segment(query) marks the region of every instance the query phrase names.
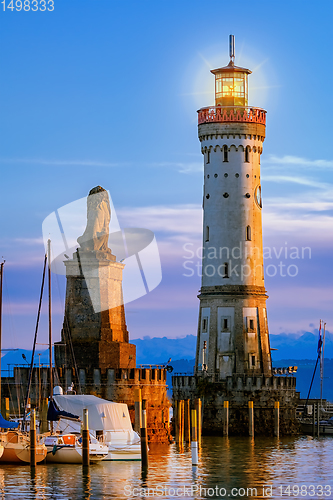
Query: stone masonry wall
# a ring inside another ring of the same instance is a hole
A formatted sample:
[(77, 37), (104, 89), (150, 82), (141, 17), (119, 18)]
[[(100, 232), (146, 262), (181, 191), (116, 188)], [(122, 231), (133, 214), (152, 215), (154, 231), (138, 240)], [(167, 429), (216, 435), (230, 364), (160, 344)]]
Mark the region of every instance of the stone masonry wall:
[[(148, 404), (147, 416), (148, 420), (148, 437), (150, 442), (168, 442), (172, 440), (168, 424), (170, 402), (167, 396), (166, 372), (164, 368), (155, 368), (148, 369), (135, 368), (131, 369), (109, 369), (105, 371), (98, 369), (87, 370), (79, 369), (79, 376), (82, 394), (92, 394), (107, 400), (128, 404), (131, 419), (133, 426), (135, 421), (134, 398), (134, 389), (140, 388), (142, 393), (142, 399), (146, 399)], [(28, 379), (29, 367), (14, 367), (14, 377), (4, 377), (2, 387), (2, 399), (9, 398), (10, 402), (10, 414), (22, 414)], [(44, 367), (40, 369), (35, 368), (33, 372), (30, 397), (32, 407), (36, 407), (49, 396), (49, 369)], [(78, 382), (73, 369), (58, 369), (53, 385), (60, 385), (66, 394), (67, 389), (73, 382), (75, 390), (79, 393)]]
[(296, 391), (296, 377), (250, 377), (233, 375), (225, 381), (215, 382), (212, 377), (180, 376), (173, 376), (173, 400), (190, 399), (192, 403), (195, 398), (201, 398), (203, 409), (203, 434), (222, 435), (224, 401), (229, 401), (229, 435), (248, 435), (248, 401), (254, 401), (255, 434), (266, 435), (273, 435), (274, 427), (274, 401), (280, 401), (280, 435), (298, 434), (299, 426), (296, 417), (296, 409), (299, 399), (299, 395)]

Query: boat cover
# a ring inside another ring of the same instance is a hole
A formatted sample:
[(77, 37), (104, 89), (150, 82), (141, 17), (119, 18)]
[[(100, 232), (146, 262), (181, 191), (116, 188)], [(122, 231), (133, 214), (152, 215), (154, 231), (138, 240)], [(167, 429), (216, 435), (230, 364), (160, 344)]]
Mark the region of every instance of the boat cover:
[(49, 403), (47, 415), (47, 420), (50, 421), (59, 421), (61, 417), (62, 418), (72, 419), (76, 421), (80, 420), (79, 419), (79, 416), (68, 412), (67, 411), (59, 410), (56, 406), (53, 400), (52, 399)]
[(0, 428), (11, 429), (16, 429), (19, 425), (19, 423), (17, 422), (12, 422), (5, 420), (2, 416), (0, 412)]
[(58, 407), (66, 411), (80, 416), (81, 420), (83, 419), (83, 409), (88, 409), (88, 424), (89, 430), (120, 431), (133, 431), (128, 410), (127, 404), (111, 402), (92, 395), (55, 395), (54, 399)]

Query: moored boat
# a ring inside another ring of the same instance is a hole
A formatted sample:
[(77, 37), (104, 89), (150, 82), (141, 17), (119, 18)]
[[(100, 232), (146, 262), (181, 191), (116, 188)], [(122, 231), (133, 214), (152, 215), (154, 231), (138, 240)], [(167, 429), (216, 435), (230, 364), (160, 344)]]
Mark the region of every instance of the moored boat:
[[(82, 463), (82, 439), (80, 435), (76, 435), (72, 433), (67, 434), (60, 435), (62, 434), (47, 436), (44, 438), (44, 442), (47, 449), (47, 456), (46, 458), (47, 462), (60, 463)], [(108, 451), (107, 447), (90, 436), (89, 451), (89, 458), (91, 462), (96, 462), (104, 459), (108, 456)]]
[[(10, 431), (0, 433), (0, 444), (3, 449), (2, 455), (0, 457), (0, 462), (19, 463), (30, 463), (30, 438), (27, 434), (17, 430), (8, 430)], [(45, 459), (47, 452), (46, 446), (42, 443), (37, 443), (36, 448), (36, 463), (40, 462)]]
[[(82, 418), (84, 408), (88, 409), (89, 423), (89, 431), (92, 436), (108, 447), (108, 456), (104, 460), (141, 460), (141, 447), (139, 435), (133, 430), (128, 410), (128, 406), (123, 403), (117, 403), (105, 400), (96, 396), (90, 395), (63, 395), (61, 387), (55, 387), (53, 398), (59, 409), (77, 415)], [(80, 427), (79, 423), (62, 417), (56, 427), (63, 432), (80, 432)]]

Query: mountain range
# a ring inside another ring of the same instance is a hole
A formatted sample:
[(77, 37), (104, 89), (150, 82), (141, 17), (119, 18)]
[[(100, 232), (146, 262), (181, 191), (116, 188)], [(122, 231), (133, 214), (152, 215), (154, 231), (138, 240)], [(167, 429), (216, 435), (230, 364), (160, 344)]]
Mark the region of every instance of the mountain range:
[[(301, 397), (306, 398), (317, 355), (318, 335), (311, 332), (303, 332), (299, 334), (286, 334), (270, 335), (270, 342), (273, 349), (272, 353), (273, 367), (298, 366), (297, 379), (297, 390), (301, 392)], [(171, 358), (170, 364), (173, 368), (173, 373), (168, 373), (167, 382), (170, 389), (172, 385), (171, 380), (172, 374), (179, 373), (192, 373), (195, 361), (196, 336), (191, 335), (185, 337), (172, 339), (165, 337), (145, 337), (141, 339), (134, 339), (130, 341), (137, 347), (137, 365), (164, 364)], [(14, 365), (30, 365), (31, 351), (20, 349), (4, 353), (1, 360), (2, 376), (12, 375)], [(333, 388), (328, 380), (333, 378), (333, 335), (326, 331), (325, 352), (324, 397), (333, 401)], [(319, 397), (319, 370), (318, 368), (311, 393), (311, 397)], [(35, 365), (48, 363), (48, 349), (41, 353), (39, 361), (37, 353), (35, 357)]]

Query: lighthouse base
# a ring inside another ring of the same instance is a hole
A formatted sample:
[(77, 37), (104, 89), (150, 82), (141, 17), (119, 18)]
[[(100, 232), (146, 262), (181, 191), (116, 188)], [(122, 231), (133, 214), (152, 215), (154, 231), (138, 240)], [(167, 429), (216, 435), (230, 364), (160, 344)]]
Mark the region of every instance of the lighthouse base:
[(299, 433), (299, 424), (296, 418), (296, 409), (299, 399), (299, 394), (296, 390), (296, 377), (267, 377), (263, 376), (253, 377), (234, 375), (223, 381), (215, 381), (215, 376), (194, 376), (176, 376), (172, 377), (173, 389), (173, 405), (176, 401), (189, 399), (194, 408), (194, 400), (199, 397), (202, 401), (202, 429), (204, 435), (223, 435), (224, 409), (224, 402), (229, 401), (229, 422), (228, 429), (229, 435), (249, 435), (249, 415), (248, 402), (253, 400), (254, 414), (254, 429), (255, 435), (274, 436), (275, 401), (280, 403), (280, 435), (293, 435)]

